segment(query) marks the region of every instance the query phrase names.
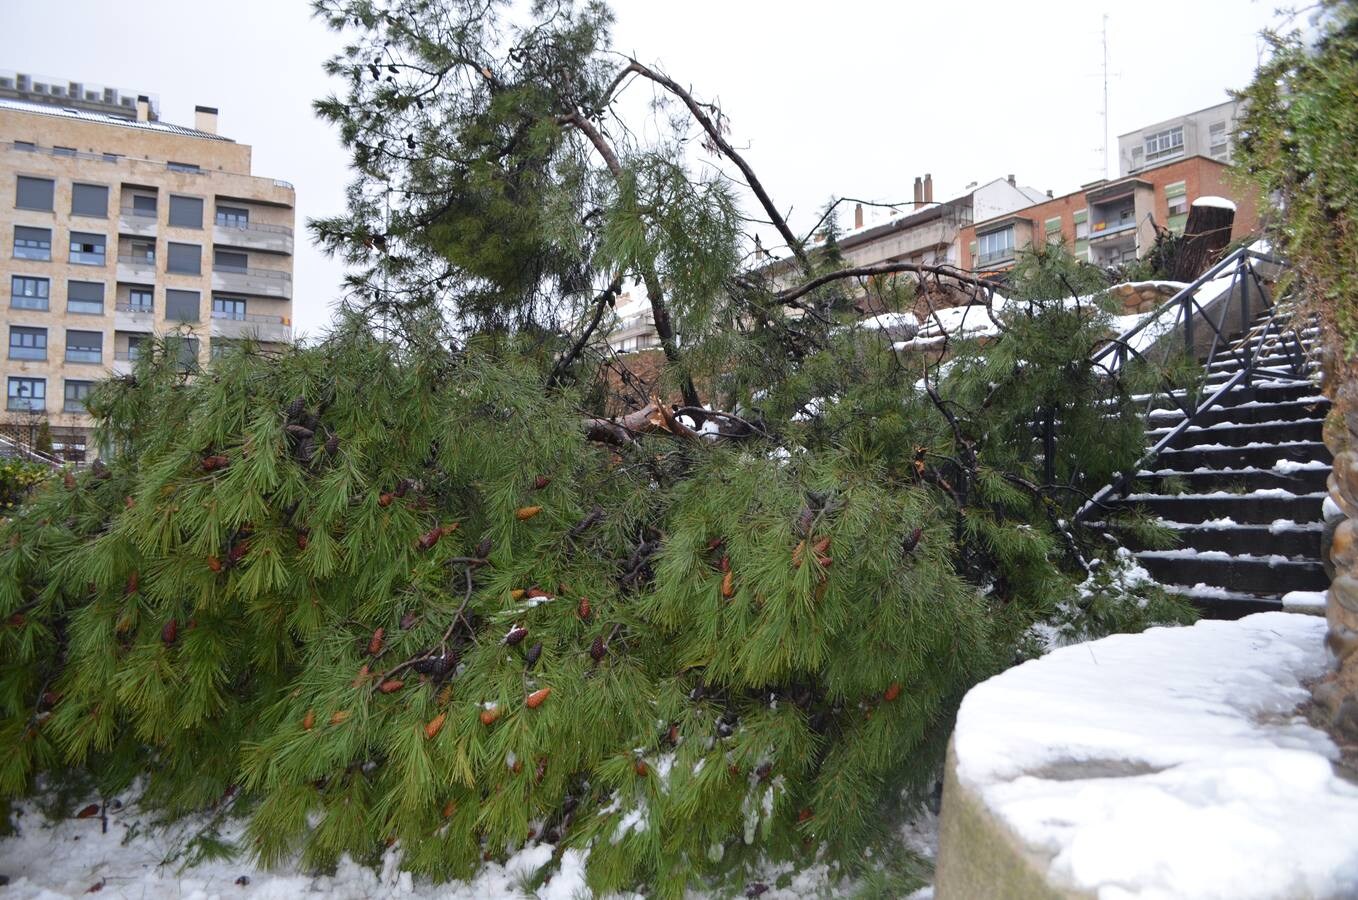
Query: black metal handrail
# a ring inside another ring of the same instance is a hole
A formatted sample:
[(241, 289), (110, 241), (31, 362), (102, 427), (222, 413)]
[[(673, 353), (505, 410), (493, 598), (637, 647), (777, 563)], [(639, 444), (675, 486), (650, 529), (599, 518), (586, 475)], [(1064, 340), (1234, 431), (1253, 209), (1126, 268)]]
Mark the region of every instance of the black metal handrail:
[[(1085, 503), (1074, 517), (1076, 523), (1085, 519), (1115, 494), (1125, 494), (1135, 476), (1233, 390), (1263, 375), (1271, 379), (1305, 381), (1306, 353), (1295, 321), (1270, 298), (1253, 266), (1255, 260), (1285, 267), (1283, 260), (1248, 247), (1229, 254), (1127, 331), (1103, 345), (1091, 359), (1111, 374), (1119, 373), (1132, 358), (1149, 362), (1136, 339), (1167, 316), (1175, 316), (1166, 329), (1149, 332), (1154, 347), (1181, 328), (1185, 351), (1194, 352), (1197, 327), (1208, 327), (1213, 336), (1202, 364), (1204, 372), (1210, 374), (1216, 362), (1229, 359), (1238, 363), (1239, 369), (1202, 401), (1192, 405), (1186, 390), (1182, 402), (1178, 395), (1180, 389), (1164, 377), (1147, 398), (1147, 414), (1161, 397), (1168, 398), (1183, 416), (1156, 444)], [(1215, 321), (1198, 296), (1202, 287), (1231, 271), (1231, 281)], [(1288, 360), (1285, 370), (1257, 364), (1265, 348), (1274, 349), (1280, 344)], [(1233, 334), (1227, 323), (1235, 291), (1239, 289), (1239, 331)], [(1257, 314), (1269, 313), (1262, 324), (1256, 323)]]

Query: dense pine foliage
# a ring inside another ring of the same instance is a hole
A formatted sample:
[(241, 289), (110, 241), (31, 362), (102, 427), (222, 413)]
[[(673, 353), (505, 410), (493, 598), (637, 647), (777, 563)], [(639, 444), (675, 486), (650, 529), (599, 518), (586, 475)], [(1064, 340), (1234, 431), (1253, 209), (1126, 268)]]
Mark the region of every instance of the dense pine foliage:
[[(330, 24), (359, 32), (333, 70), (351, 80), (351, 96), (320, 103), (356, 154), (349, 214), (316, 225), (319, 239), (358, 267), (342, 316), (324, 341), (271, 355), (246, 346), (188, 374), (172, 337), (90, 397), (107, 461), (47, 485), (0, 532), (0, 799), (89, 778), (104, 795), (138, 785), (146, 805), (174, 815), (209, 809), (249, 816), (249, 853), (317, 867), (399, 851), (404, 867), (438, 878), (459, 877), (534, 840), (587, 850), (592, 888), (641, 887), (668, 897), (767, 855), (865, 868), (866, 850), (889, 846), (891, 815), (932, 791), (955, 707), (968, 686), (1031, 652), (1034, 625), (1056, 617), (1075, 634), (1182, 618), (1182, 607), (1122, 588), (1100, 539), (1068, 524), (1090, 494), (1137, 459), (1145, 442), (1129, 378), (1089, 363), (1110, 332), (1097, 273), (1052, 250), (1025, 260), (998, 304), (991, 285), (962, 279), (994, 324), (982, 338), (903, 347), (857, 321), (835, 247), (789, 244), (804, 289), (774, 286), (748, 250), (741, 196), (754, 182), (691, 176), (683, 140), (611, 148), (603, 135), (620, 63), (606, 52), (607, 11), (539, 10), (526, 26), (497, 19), (493, 3), (322, 3)], [(597, 331), (623, 278), (644, 284), (666, 344), (668, 386), (703, 405), (682, 407), (649, 395), (609, 396), (604, 371), (618, 368)], [(667, 88), (725, 158), (719, 111)], [(880, 300), (898, 307), (924, 301), (937, 283), (871, 284)], [(665, 80), (624, 60), (627, 76)]]

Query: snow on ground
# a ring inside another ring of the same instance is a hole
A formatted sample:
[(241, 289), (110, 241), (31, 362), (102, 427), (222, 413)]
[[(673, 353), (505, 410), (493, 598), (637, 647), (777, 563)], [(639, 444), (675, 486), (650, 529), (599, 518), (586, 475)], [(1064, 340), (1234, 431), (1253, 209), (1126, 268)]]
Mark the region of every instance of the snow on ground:
[[(236, 861), (207, 861), (191, 867), (183, 863), (185, 841), (203, 823), (190, 820), (167, 829), (149, 829), (144, 815), (131, 806), (109, 813), (106, 834), (98, 817), (49, 823), (30, 805), (22, 805), (18, 836), (0, 839), (0, 876), (9, 877), (9, 886), (0, 888), (3, 900), (74, 900), (94, 895), (103, 900), (285, 900), (306, 896), (338, 900), (499, 900), (534, 897), (540, 900), (575, 900), (590, 896), (585, 880), (585, 853), (566, 849), (553, 877), (532, 895), (520, 889), (537, 870), (551, 861), (553, 846), (542, 844), (526, 847), (504, 863), (486, 863), (473, 881), (433, 884), (399, 871), (399, 849), (387, 852), (380, 873), (345, 859), (333, 875), (305, 875), (293, 869), (266, 872), (243, 858)], [(851, 891), (853, 885), (835, 881), (830, 867), (819, 863), (794, 872), (791, 863), (770, 863), (755, 878), (768, 887), (762, 900), (796, 900)], [(900, 839), (906, 848), (931, 861), (938, 851), (938, 817), (923, 810), (900, 827)], [(220, 828), (221, 839), (237, 843), (244, 829), (238, 822)], [(933, 896), (931, 887), (910, 896), (922, 900)], [(706, 895), (690, 891), (689, 897), (699, 900)]]
[(1298, 591), (1289, 592), (1283, 595), (1282, 602), (1284, 610), (1324, 615), (1327, 593), (1326, 591)]
[(990, 810), (1049, 861), (1052, 877), (1103, 898), (1191, 896), (1202, 898), (1325, 897), (1358, 896), (1358, 787), (1335, 776), (1331, 763), (1338, 753), (1329, 738), (1296, 715), (1296, 708), (1310, 697), (1303, 683), (1327, 670), (1323, 618), (1277, 612), (1253, 615), (1236, 622), (1204, 621), (1187, 628), (1158, 628), (1063, 648), (1010, 670), (973, 689), (962, 703), (954, 737), (959, 779), (979, 793)]
[[(544, 844), (525, 848), (502, 865), (488, 862), (473, 881), (434, 885), (417, 881), (397, 869), (398, 854), (389, 852), (379, 873), (344, 859), (333, 875), (310, 876), (293, 871), (266, 872), (245, 861), (208, 861), (192, 867), (165, 859), (181, 855), (190, 830), (183, 826), (155, 831), (146, 829), (143, 817), (131, 807), (109, 814), (108, 833), (103, 833), (98, 817), (49, 825), (32, 807), (25, 807), (18, 836), (0, 840), (0, 873), (11, 880), (0, 893), (7, 900), (72, 900), (93, 894), (103, 900), (287, 900), (308, 895), (335, 900), (367, 900), (371, 898), (420, 898), (424, 900), (465, 900), (522, 897), (519, 884), (549, 860), (554, 847)], [(570, 900), (588, 895), (584, 879), (584, 856), (578, 851), (566, 850), (558, 872), (535, 895), (543, 900)], [(243, 829), (236, 825), (221, 830), (223, 839), (237, 840)]]

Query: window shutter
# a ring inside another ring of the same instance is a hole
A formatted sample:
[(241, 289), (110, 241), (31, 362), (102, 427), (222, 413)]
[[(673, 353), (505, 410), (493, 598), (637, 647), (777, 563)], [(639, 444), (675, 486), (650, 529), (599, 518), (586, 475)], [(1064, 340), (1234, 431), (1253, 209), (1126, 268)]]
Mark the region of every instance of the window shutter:
[(50, 179), (17, 176), (16, 206), (20, 208), (53, 211), (54, 195), (54, 181)]
[(72, 214), (102, 218), (107, 216), (108, 202), (108, 190), (107, 186), (83, 184), (77, 183), (72, 185)]

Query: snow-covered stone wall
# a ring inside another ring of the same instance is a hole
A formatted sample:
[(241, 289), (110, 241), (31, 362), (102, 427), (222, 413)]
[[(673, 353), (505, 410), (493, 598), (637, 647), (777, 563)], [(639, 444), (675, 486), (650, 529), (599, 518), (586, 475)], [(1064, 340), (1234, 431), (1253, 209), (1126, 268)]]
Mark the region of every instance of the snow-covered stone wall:
[(1358, 787), (1335, 774), (1338, 750), (1326, 734), (1310, 726), (1297, 710), (1310, 696), (1306, 683), (1327, 671), (1324, 620), (1290, 613), (1263, 613), (1234, 622), (1204, 621), (1188, 628), (1158, 629), (1065, 647), (994, 677), (969, 692), (960, 709), (946, 778), (935, 896), (939, 898), (1064, 897), (1330, 898), (1358, 896)]

